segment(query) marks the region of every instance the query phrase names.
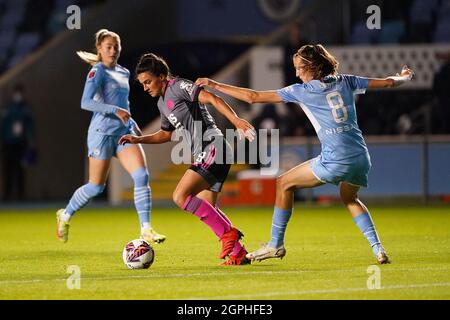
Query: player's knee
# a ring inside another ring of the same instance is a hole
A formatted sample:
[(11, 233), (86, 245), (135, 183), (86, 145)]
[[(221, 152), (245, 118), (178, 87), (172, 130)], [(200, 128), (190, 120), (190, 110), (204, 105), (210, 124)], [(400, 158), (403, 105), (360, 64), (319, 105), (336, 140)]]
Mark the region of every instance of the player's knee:
[(172, 196), (172, 198), (174, 202), (179, 208), (184, 209), (184, 205), (188, 197), (183, 193), (178, 191), (175, 191)]
[(281, 177), (277, 177), (276, 182), (276, 189), (282, 191), (287, 191), (289, 189), (288, 186), (287, 179), (283, 176), (279, 176)]
[(131, 175), (134, 182), (135, 186), (144, 186), (148, 185), (149, 181), (149, 174), (147, 168), (143, 167), (141, 167), (132, 173)]
[(89, 183), (86, 186), (85, 191), (89, 196), (94, 197), (100, 195), (105, 189), (105, 185), (100, 185)]
[(283, 187), (283, 181), (282, 177), (277, 177), (276, 182), (276, 188), (277, 190), (281, 190)]

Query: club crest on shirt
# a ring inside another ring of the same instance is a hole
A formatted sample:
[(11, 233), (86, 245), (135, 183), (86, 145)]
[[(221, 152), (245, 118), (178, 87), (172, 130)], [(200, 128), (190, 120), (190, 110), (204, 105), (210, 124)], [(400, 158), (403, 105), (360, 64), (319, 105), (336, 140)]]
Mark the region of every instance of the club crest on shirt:
[(88, 75), (89, 80), (90, 79), (94, 78), (94, 77), (96, 73), (96, 69), (94, 69), (90, 71)]

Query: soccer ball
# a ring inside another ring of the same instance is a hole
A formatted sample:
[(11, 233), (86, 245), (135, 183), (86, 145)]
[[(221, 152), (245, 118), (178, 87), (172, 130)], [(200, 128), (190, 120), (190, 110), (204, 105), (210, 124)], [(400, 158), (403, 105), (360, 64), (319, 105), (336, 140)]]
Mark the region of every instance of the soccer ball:
[(126, 244), (123, 250), (123, 260), (126, 266), (130, 269), (145, 269), (149, 268), (152, 264), (154, 260), (154, 251), (148, 242), (142, 239), (135, 239)]

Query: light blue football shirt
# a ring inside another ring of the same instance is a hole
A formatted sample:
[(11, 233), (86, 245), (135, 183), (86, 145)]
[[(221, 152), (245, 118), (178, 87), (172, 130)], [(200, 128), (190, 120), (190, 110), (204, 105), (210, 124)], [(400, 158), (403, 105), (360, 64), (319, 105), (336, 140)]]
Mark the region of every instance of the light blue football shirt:
[(349, 159), (363, 153), (368, 152), (366, 144), (357, 123), (357, 116), (355, 106), (355, 94), (359, 94), (364, 93), (368, 86), (368, 78), (342, 74), (335, 76), (328, 76), (322, 82), (318, 80), (313, 80), (305, 84), (296, 84), (277, 90), (278, 95), (286, 102), (296, 103), (302, 108), (314, 127), (320, 141), (322, 150), (321, 155), (324, 160), (347, 163)]
[(109, 135), (120, 135), (127, 134), (132, 126), (132, 120), (126, 126), (122, 122), (115, 114), (118, 108), (121, 108), (129, 111), (129, 91), (130, 93), (129, 80), (130, 72), (124, 67), (117, 65), (113, 68), (107, 68), (103, 63), (97, 63), (90, 70), (87, 77), (83, 93), (81, 104), (81, 108), (93, 112), (93, 114), (89, 128), (89, 132), (94, 132), (98, 134)]

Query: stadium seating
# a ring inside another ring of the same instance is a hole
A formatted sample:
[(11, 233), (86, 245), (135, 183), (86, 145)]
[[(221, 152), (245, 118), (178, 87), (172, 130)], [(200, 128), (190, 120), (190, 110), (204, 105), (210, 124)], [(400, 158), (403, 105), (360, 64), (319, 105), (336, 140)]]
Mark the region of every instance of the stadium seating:
[(433, 21), (433, 17), (437, 10), (439, 6), (439, 0), (414, 0), (411, 6), (409, 13), (409, 17), (410, 23), (424, 23), (431, 24)]
[(380, 35), (378, 40), (380, 44), (381, 43), (385, 44), (392, 43), (399, 43), (404, 35), (405, 33), (405, 26), (404, 22), (399, 20), (394, 20), (396, 21), (389, 21), (383, 22), (382, 27), (380, 31)]
[(37, 46), (40, 40), (40, 34), (37, 32), (29, 32), (27, 33), (23, 33), (18, 36), (14, 44), (11, 49), (12, 54), (8, 66), (11, 67), (19, 62), (29, 53)]
[(38, 1), (26, 0), (0, 0), (0, 74), (9, 68), (13, 67), (19, 62), (58, 32), (64, 29), (67, 16), (66, 9), (69, 5), (78, 5), (82, 7), (104, 1), (102, 0), (91, 1), (75, 0), (42, 0)]
[(377, 30), (371, 30), (367, 28), (366, 23), (365, 21), (361, 21), (356, 23), (353, 27), (351, 36), (350, 41), (351, 44), (369, 44), (377, 42), (379, 31)]
[(433, 42), (438, 43), (446, 42), (450, 42), (450, 1), (442, 1), (441, 5), (438, 11), (436, 27), (433, 36)]

